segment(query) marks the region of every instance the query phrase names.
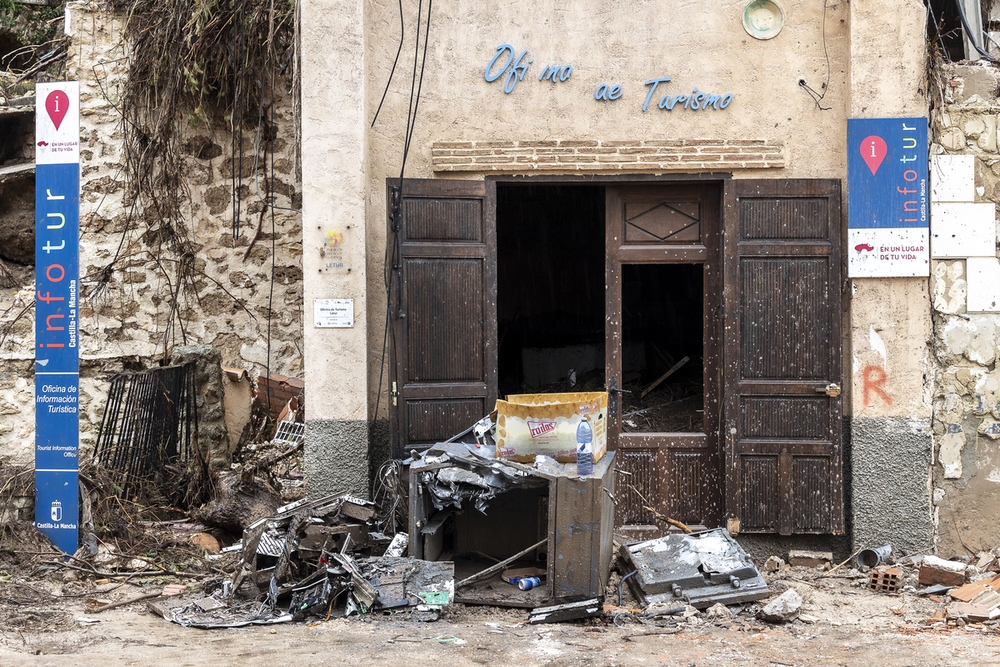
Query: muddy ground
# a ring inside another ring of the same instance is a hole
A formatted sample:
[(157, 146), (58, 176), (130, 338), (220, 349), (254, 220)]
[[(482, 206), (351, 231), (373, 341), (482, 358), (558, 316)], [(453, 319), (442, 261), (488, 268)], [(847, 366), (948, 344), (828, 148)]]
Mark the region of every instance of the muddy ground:
[[(450, 605), (440, 620), (424, 623), (407, 612), (364, 617), (309, 619), (305, 622), (221, 630), (196, 630), (169, 623), (149, 610), (144, 600), (97, 613), (93, 600), (119, 602), (158, 592), (168, 583), (187, 583), (192, 594), (198, 587), (197, 580), (162, 577), (102, 582), (77, 571), (33, 564), (0, 572), (0, 665), (12, 667), (54, 665), (173, 665), (194, 667), (237, 664), (275, 667), (319, 665), (411, 665), (445, 661), (452, 665), (647, 664), (680, 665), (991, 665), (1000, 663), (1000, 630), (995, 623), (926, 622), (948, 602), (919, 597), (909, 590), (894, 596), (867, 591), (867, 574), (843, 569), (825, 577), (820, 569), (790, 568), (765, 576), (774, 595), (793, 587), (803, 598), (802, 619), (775, 625), (756, 620), (757, 605), (747, 605), (734, 617), (711, 618), (704, 612), (690, 618), (668, 617), (648, 619), (620, 610), (637, 606), (625, 587), (622, 607), (599, 618), (545, 625), (527, 625), (527, 610)], [(617, 574), (613, 574), (606, 602), (617, 603)], [(915, 584), (914, 574), (908, 571), (906, 583)]]

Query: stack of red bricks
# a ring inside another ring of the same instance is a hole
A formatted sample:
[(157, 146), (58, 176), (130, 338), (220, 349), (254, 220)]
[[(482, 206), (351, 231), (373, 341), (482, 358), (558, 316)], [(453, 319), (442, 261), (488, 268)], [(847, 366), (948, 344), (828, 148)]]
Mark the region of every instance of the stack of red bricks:
[(291, 399), (301, 396), (304, 392), (304, 384), (303, 380), (276, 374), (272, 374), (268, 377), (262, 376), (258, 378), (256, 402), (267, 410), (271, 419), (276, 419)]

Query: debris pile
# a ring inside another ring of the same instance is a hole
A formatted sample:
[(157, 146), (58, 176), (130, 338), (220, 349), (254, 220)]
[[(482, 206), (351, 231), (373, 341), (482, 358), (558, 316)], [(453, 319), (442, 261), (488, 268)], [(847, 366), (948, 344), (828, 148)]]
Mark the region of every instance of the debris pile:
[(241, 541), (222, 551), (237, 554), (234, 571), (207, 597), (162, 598), (148, 605), (166, 619), (187, 627), (224, 628), (287, 622), (314, 616), (327, 619), (335, 613), (342, 615), (413, 607), (423, 620), (435, 620), (443, 607), (451, 602), (454, 589), (454, 571), (451, 562), (428, 562), (402, 557), (408, 537), (403, 533), (390, 537), (375, 530), (376, 504), (341, 493), (313, 500), (303, 499), (279, 508), (274, 516), (261, 518), (245, 528)]

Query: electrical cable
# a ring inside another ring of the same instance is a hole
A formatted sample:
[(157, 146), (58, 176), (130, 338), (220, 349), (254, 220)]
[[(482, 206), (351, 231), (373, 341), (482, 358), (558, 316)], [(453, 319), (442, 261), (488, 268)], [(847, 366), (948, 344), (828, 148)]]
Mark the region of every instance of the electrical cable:
[[(269, 137), (271, 142), (270, 159), (270, 177), (268, 181), (268, 187), (271, 199), (274, 198), (274, 132), (274, 59), (273, 45), (274, 31), (273, 25), (274, 7), (274, 0), (271, 1), (269, 18), (271, 22), (268, 50), (270, 69), (270, 80), (271, 96)], [(270, 206), (271, 228), (271, 270), (268, 303), (267, 336), (266, 367), (267, 376), (270, 381), (271, 343), (273, 312), (273, 299), (276, 259), (276, 236), (274, 206)], [(256, 159), (257, 152), (255, 155), (255, 183), (257, 182)], [(260, 132), (260, 124), (263, 119), (258, 119), (258, 139)]]
[(637, 574), (638, 570), (637, 569), (632, 572), (623, 576), (619, 583), (618, 590), (618, 606), (621, 607), (623, 600), (623, 587), (626, 581)]
[(956, 0), (956, 4), (959, 14), (966, 36), (977, 52), (985, 59), (992, 62), (997, 62), (997, 59), (993, 57), (979, 45), (977, 41), (973, 36), (973, 32), (969, 24), (962, 0)]
[(394, 62), (390, 72), (384, 92), (379, 105), (374, 116), (370, 127), (374, 127), (376, 121), (385, 99), (391, 83), (394, 72), (396, 68), (404, 41), (405, 29), (403, 18), (403, 13), (402, 0), (399, 0), (399, 5), (401, 29), (399, 44)]
[[(392, 223), (389, 230), (392, 235), (391, 244), (387, 242), (383, 275), (386, 292), (386, 317), (379, 377), (376, 393), (376, 403), (374, 415), (377, 417), (380, 406), (382, 382), (386, 363), (388, 338), (392, 339), (392, 364), (398, 364), (398, 349), (395, 329), (391, 324), (393, 303), (392, 294), (392, 272), (400, 256), (400, 239), (399, 234), (403, 201), (403, 181), (408, 154), (415, 126), (427, 56), (430, 22), (433, 0), (429, 0), (419, 78), (417, 78), (417, 60), (420, 53), (420, 27), (423, 14), (421, 0), (418, 7), (413, 74), (411, 78), (411, 88), (406, 127), (404, 133), (405, 139), (398, 186), (394, 191), (390, 188), (390, 208)], [(396, 270), (397, 284), (397, 299), (401, 298), (402, 290), (402, 282), (401, 271)], [(400, 411), (396, 410), (396, 433), (401, 434)], [(401, 452), (393, 451), (394, 456), (403, 454)], [(401, 25), (403, 20), (401, 12)]]
[[(263, 103), (266, 86), (262, 81), (258, 107), (258, 122), (255, 140), (254, 177), (255, 193), (258, 200), (271, 210), (272, 216), (275, 209), (289, 211), (301, 214), (302, 210), (289, 207), (277, 206), (260, 195), (258, 163), (261, 137), (261, 125), (264, 114)], [(274, 103), (274, 69), (273, 56), (271, 52), (273, 37), (272, 33), (268, 47), (269, 59), (271, 63), (270, 85), (271, 93), (271, 102), (269, 106), (271, 125), (273, 129)], [(273, 149), (272, 152), (272, 172), (271, 177), (273, 182)], [(269, 196), (273, 201), (273, 192)], [(273, 3), (272, 5), (272, 18), (273, 16)], [(286, 57), (286, 66), (288, 60)]]
[(999, 50), (1000, 48), (1000, 43), (997, 42), (990, 34), (990, 33), (984, 30), (984, 36), (991, 41)]
[[(422, 0), (418, 0), (418, 9), (413, 67), (406, 125), (404, 132), (404, 143), (398, 187), (393, 193), (390, 188), (390, 196), (395, 198), (390, 203), (392, 218), (392, 252), (387, 248), (387, 255), (391, 262), (386, 265), (384, 271), (387, 289), (387, 306), (386, 313), (387, 319), (391, 317), (393, 307), (392, 298), (392, 271), (395, 270), (397, 286), (396, 298), (401, 301), (402, 287), (401, 271), (395, 267), (401, 253), (399, 233), (401, 221), (403, 200), (403, 180), (415, 116), (414, 100), (417, 80), (417, 63), (420, 45), (420, 27), (423, 15), (422, 8)], [(398, 364), (398, 349), (394, 327), (387, 321), (390, 336), (392, 340), (392, 360), (394, 369)], [(401, 437), (401, 422), (400, 410), (395, 410), (397, 436)], [(381, 391), (381, 384), (378, 385), (376, 410), (378, 408)]]
[(798, 82), (799, 86), (805, 90), (814, 101), (820, 110), (829, 110), (833, 107), (823, 107), (820, 103), (824, 98), (828, 90), (831, 77), (831, 67), (827, 44), (826, 31), (826, 23), (829, 0), (824, 0), (824, 6), (822, 28), (823, 48), (826, 61), (827, 69), (826, 81), (822, 85), (823, 90), (822, 95), (810, 87), (805, 80), (800, 78)]

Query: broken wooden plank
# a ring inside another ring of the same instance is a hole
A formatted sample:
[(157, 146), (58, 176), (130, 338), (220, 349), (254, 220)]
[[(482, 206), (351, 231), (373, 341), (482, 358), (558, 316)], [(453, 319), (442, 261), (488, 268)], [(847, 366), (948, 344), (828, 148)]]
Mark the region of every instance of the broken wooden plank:
[(602, 613), (603, 605), (601, 598), (593, 598), (588, 600), (533, 609), (529, 618), (529, 624), (535, 624), (559, 622), (597, 616)]
[(685, 356), (671, 368), (662, 375), (644, 390), (640, 395), (640, 399), (642, 399), (671, 375), (678, 370), (690, 360), (690, 356)]
[(483, 579), (490, 577), (506, 568), (508, 565), (525, 556), (532, 551), (544, 545), (549, 541), (547, 537), (532, 546), (488, 568), (457, 583), (455, 587), (457, 589)]
[(995, 591), (1000, 591), (1000, 575), (991, 579), (983, 580), (967, 584), (955, 589), (951, 593), (951, 598), (965, 602), (969, 602), (988, 588)]
[(446, 509), (436, 512), (432, 518), (421, 527), (421, 533), (424, 535), (431, 535), (436, 534), (439, 529), (443, 526), (445, 522), (455, 511), (451, 506)]

